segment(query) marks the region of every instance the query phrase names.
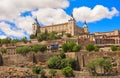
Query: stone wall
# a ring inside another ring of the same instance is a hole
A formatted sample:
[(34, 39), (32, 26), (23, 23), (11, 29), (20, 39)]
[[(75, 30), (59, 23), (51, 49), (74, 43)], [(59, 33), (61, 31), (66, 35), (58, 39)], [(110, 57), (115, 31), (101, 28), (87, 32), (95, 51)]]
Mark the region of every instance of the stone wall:
[(75, 53), (70, 54), (72, 53), (67, 53), (67, 57), (74, 57), (72, 58), (78, 59), (76, 60), (80, 63), (79, 64), (81, 70), (84, 69), (85, 66), (91, 61), (96, 59), (97, 58), (110, 58), (112, 61), (114, 59), (117, 65), (116, 68), (119, 73), (120, 73), (120, 52), (75, 52), (77, 53), (73, 52)]
[(43, 53), (37, 52), (39, 53), (31, 53), (33, 52), (29, 53), (25, 55), (18, 54), (12, 55), (2, 55), (3, 63), (4, 66), (19, 66), (17, 67), (21, 66), (25, 66), (30, 63), (37, 63), (41, 62), (42, 63), (46, 63), (48, 59), (54, 55), (58, 54), (56, 53), (49, 53), (45, 54), (47, 53)]

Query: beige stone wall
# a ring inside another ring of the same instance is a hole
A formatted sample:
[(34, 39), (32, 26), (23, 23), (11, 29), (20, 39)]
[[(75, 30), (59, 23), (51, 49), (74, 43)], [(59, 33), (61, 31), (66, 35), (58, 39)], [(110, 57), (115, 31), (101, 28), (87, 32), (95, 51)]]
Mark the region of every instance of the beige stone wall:
[[(68, 20), (68, 22), (60, 24), (51, 25), (47, 26), (39, 26), (35, 23), (34, 25), (33, 23), (33, 29), (32, 27), (33, 31), (32, 29), (33, 33), (33, 34), (37, 33), (37, 34), (45, 32), (47, 29), (48, 33), (49, 33), (53, 31), (60, 33), (70, 33), (72, 36), (83, 33), (84, 32), (83, 28), (82, 28), (78, 26), (77, 27), (74, 20)], [(36, 30), (37, 30), (38, 31), (36, 31)]]

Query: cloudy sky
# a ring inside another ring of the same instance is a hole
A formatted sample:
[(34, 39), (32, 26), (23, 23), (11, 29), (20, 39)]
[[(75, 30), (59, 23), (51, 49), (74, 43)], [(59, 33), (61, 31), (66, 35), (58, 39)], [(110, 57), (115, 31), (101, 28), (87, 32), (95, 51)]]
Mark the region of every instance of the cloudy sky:
[(81, 28), (83, 25), (83, 21), (85, 21), (86, 20), (88, 24), (89, 30), (91, 33), (98, 32), (102, 32), (111, 31), (117, 29), (119, 29), (120, 31), (120, 1), (118, 0), (0, 0), (0, 38), (10, 37), (13, 38), (21, 38), (25, 36), (29, 37), (29, 36), (32, 32), (32, 24), (35, 22), (34, 19), (37, 16), (40, 25), (48, 25), (62, 23), (67, 22), (70, 18), (70, 16), (72, 13), (76, 21), (76, 25), (77, 23)]

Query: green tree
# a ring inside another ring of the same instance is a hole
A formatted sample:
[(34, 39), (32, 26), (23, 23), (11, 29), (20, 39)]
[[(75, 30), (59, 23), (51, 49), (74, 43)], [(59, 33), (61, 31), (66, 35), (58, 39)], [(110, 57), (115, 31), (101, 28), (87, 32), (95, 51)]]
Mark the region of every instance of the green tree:
[(42, 69), (40, 66), (36, 66), (32, 68), (32, 72), (35, 74), (40, 74), (40, 72)]
[(111, 71), (112, 67), (112, 63), (111, 65), (110, 59), (105, 59), (104, 62), (103, 66), (104, 70), (104, 74), (107, 74)]
[(49, 72), (49, 74), (53, 77), (56, 75), (57, 71), (53, 69), (52, 68)]
[(68, 47), (66, 43), (65, 42), (62, 46), (62, 50), (65, 52), (67, 52), (69, 48)]
[(81, 49), (81, 45), (77, 45), (73, 47), (73, 51), (76, 52), (80, 51)]
[(90, 72), (94, 75), (98, 74), (97, 73), (96, 70), (99, 66), (101, 69), (101, 74), (102, 72), (102, 68), (104, 70), (104, 74), (106, 74), (110, 73), (111, 69), (112, 69), (112, 65), (110, 59), (99, 58), (97, 59), (92, 61), (87, 64), (87, 67)]
[(30, 39), (34, 39), (36, 36), (33, 34), (31, 34), (30, 37)]
[(41, 78), (45, 78), (45, 72), (46, 74), (45, 70), (42, 69), (40, 70)]
[(31, 49), (32, 51), (36, 52), (40, 51), (41, 45), (35, 44), (37, 45), (33, 45)]
[(39, 49), (40, 48), (39, 50), (42, 52), (45, 52), (47, 50), (47, 46), (45, 45), (40, 45)]
[(20, 54), (25, 54), (29, 52), (30, 52), (31, 48), (28, 46), (21, 46), (23, 47), (18, 47), (16, 48), (16, 52)]
[(62, 50), (65, 52), (74, 52), (75, 51), (76, 52), (80, 50), (81, 48), (81, 46), (76, 44), (75, 42), (71, 41), (67, 42), (62, 45)]
[(1, 44), (9, 44), (10, 43), (10, 39), (6, 38), (5, 39), (1, 39)]
[(60, 56), (62, 59), (66, 58), (65, 52), (63, 50), (60, 54)]
[(61, 68), (65, 67), (65, 62), (66, 64), (65, 60), (62, 60), (61, 58), (57, 56), (54, 56), (50, 58), (47, 63), (48, 63), (48, 67), (50, 68), (57, 69), (61, 69)]
[(92, 75), (96, 75), (97, 74), (96, 69), (96, 65), (97, 65), (95, 61), (90, 61), (92, 62), (89, 62), (86, 66), (89, 71)]
[(72, 37), (73, 36), (69, 33), (66, 33), (67, 38), (68, 37)]
[(86, 46), (86, 50), (89, 51), (93, 51), (95, 48), (93, 44), (89, 44), (87, 45)]
[(31, 50), (35, 52), (42, 51), (40, 52), (45, 52), (47, 50), (47, 46), (45, 45), (37, 45), (39, 44), (32, 46)]
[(57, 39), (56, 34), (57, 36), (57, 33), (53, 31), (54, 32), (49, 33), (48, 39), (53, 40), (53, 39)]
[(23, 37), (21, 40), (22, 42), (27, 43), (28, 42), (27, 37)]
[(111, 47), (112, 52), (113, 51), (117, 51), (117, 47), (113, 45)]
[(1, 48), (0, 51), (2, 54), (5, 53), (6, 53), (6, 49), (5, 48)]
[(99, 51), (99, 47), (98, 46), (94, 46), (94, 50), (97, 51)]
[(64, 59), (66, 60), (66, 66), (69, 66), (73, 68), (74, 69), (76, 69), (77, 65), (77, 61), (73, 58), (68, 58)]
[(102, 73), (102, 69), (104, 68), (104, 63), (105, 59), (101, 58), (97, 58), (99, 59), (96, 59), (96, 61), (101, 70)]
[(10, 41), (11, 45), (13, 45), (14, 46), (17, 41), (18, 40), (14, 39)]
[(40, 33), (42, 34), (39, 34), (37, 38), (39, 42), (40, 41), (47, 40), (47, 38), (48, 34), (44, 33)]
[(118, 48), (117, 46), (117, 50), (120, 51), (120, 45)]
[(73, 75), (73, 69), (69, 66), (66, 67), (61, 70), (63, 75), (65, 75), (67, 77), (72, 77)]

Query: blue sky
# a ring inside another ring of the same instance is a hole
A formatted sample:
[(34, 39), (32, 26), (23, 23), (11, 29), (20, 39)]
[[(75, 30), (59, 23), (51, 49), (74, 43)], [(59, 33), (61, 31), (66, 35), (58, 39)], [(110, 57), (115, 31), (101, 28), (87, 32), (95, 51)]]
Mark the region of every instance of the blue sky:
[[(93, 8), (97, 5), (102, 5), (108, 8), (109, 8), (110, 11), (112, 7), (115, 7), (120, 13), (120, 1), (118, 0), (71, 0), (70, 3), (71, 1), (70, 7), (69, 7), (66, 9), (65, 10), (68, 14), (72, 14), (71, 13), (75, 7), (79, 7), (86, 6), (92, 8)], [(95, 22), (88, 23), (88, 26), (91, 33), (98, 32), (103, 32), (112, 31), (116, 29), (119, 29), (120, 31), (120, 15), (119, 15), (117, 16), (116, 16), (111, 19), (107, 19), (105, 18), (99, 21)], [(77, 23), (77, 24), (81, 26), (83, 24), (81, 22)]]
[[(73, 14), (73, 15), (76, 20), (76, 24), (80, 26), (81, 28), (83, 25), (83, 21), (87, 20), (87, 24), (91, 33), (98, 32), (103, 32), (112, 31), (116, 29), (119, 29), (120, 31), (120, 5), (120, 1), (118, 0), (48, 0), (35, 0), (37, 1), (31, 0), (23, 0), (25, 1), (15, 0), (10, 1), (8, 0), (4, 0), (0, 2), (0, 38), (10, 37), (13, 38), (21, 38), (25, 36), (27, 36), (29, 39), (29, 35), (32, 34), (32, 25), (35, 21), (34, 22), (34, 17), (38, 16), (37, 17), (40, 24), (41, 25), (48, 25), (61, 23), (66, 22), (70, 19), (70, 15)], [(7, 6), (6, 4), (7, 2)]]

